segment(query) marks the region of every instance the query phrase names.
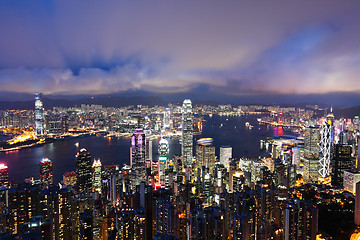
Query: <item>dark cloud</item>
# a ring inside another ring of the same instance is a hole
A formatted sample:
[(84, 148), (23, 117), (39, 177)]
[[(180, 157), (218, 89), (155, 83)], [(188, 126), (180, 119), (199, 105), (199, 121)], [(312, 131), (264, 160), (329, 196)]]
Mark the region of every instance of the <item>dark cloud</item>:
[(141, 89), (157, 92), (185, 92), (202, 85), (230, 94), (253, 94), (261, 92), (282, 93), (322, 93), (336, 91), (360, 91), (358, 77), (360, 73), (360, 14), (360, 3), (356, 1), (255, 1), (136, 1), (12, 1), (2, 2), (0, 9), (0, 83), (3, 91), (40, 91), (48, 93), (61, 92), (88, 92), (105, 93), (131, 89)]

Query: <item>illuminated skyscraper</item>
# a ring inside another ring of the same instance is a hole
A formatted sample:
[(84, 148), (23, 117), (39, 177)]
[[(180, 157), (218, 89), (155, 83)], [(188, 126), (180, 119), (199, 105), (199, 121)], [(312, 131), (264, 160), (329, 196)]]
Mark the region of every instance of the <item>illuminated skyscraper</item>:
[(44, 134), (43, 123), (43, 104), (41, 100), (41, 93), (35, 93), (35, 134), (38, 136), (40, 136)]
[(211, 138), (202, 138), (198, 140), (198, 144), (196, 147), (196, 167), (202, 169), (202, 167), (210, 168), (209, 169), (209, 171), (212, 172), (212, 170), (215, 164), (215, 148), (212, 144), (213, 139)]
[(159, 168), (158, 172), (159, 178), (158, 180), (161, 185), (161, 186), (165, 186), (165, 171), (167, 167), (169, 151), (169, 145), (167, 140), (162, 138), (159, 143), (159, 155), (158, 166)]
[(292, 150), (292, 165), (294, 165), (299, 166), (300, 162), (300, 148), (296, 147), (293, 147)]
[(166, 108), (164, 112), (164, 124), (163, 126), (164, 130), (167, 129), (171, 128), (170, 127), (170, 109), (168, 108)]
[(304, 181), (307, 182), (317, 182), (320, 175), (319, 172), (319, 154), (320, 148), (319, 150), (320, 136), (320, 130), (318, 127), (311, 126), (307, 127), (306, 127), (305, 131), (304, 146)]
[(331, 162), (332, 171), (331, 174), (331, 182), (332, 186), (336, 186), (341, 187), (343, 186), (344, 175), (344, 171), (350, 171), (352, 166), (351, 155), (352, 150), (352, 146), (348, 145), (336, 144), (334, 148), (334, 156)]
[(85, 192), (86, 193), (90, 192), (92, 189), (92, 175), (91, 166), (92, 168), (91, 160), (91, 156), (89, 152), (84, 148), (77, 153), (76, 158), (76, 168), (77, 182), (76, 186), (79, 193)]
[(230, 165), (230, 160), (232, 157), (232, 147), (230, 146), (223, 146), (221, 147), (220, 148), (220, 164), (224, 165), (225, 169), (226, 167), (227, 171), (229, 171)]
[(56, 114), (48, 114), (46, 118), (46, 125), (47, 133), (51, 135), (55, 135), (63, 133), (62, 132), (62, 123), (61, 116)]
[(43, 158), (39, 163), (40, 165), (40, 180), (43, 185), (49, 185), (53, 184), (53, 174), (52, 161), (47, 158)]
[(132, 136), (131, 141), (130, 153), (131, 157), (130, 161), (131, 173), (131, 177), (130, 177), (132, 189), (135, 191), (135, 186), (140, 184), (140, 182), (145, 181), (146, 177), (146, 167), (145, 163), (146, 155), (146, 138), (145, 134), (142, 129), (136, 129)]
[(325, 178), (325, 177), (329, 176), (330, 163), (331, 157), (331, 148), (332, 128), (332, 123), (333, 115), (329, 114), (327, 119), (323, 124), (321, 127), (321, 133), (320, 131), (321, 136), (320, 149), (320, 153), (321, 159), (319, 160), (320, 166), (319, 172), (321, 177)]
[(0, 187), (3, 186), (8, 186), (9, 183), (8, 178), (8, 167), (4, 164), (0, 164)]
[(100, 159), (96, 160), (94, 158), (93, 166), (92, 164), (93, 172), (93, 185), (94, 191), (101, 193), (101, 167), (102, 165)]
[(193, 120), (192, 105), (191, 100), (187, 99), (185, 99), (182, 106), (182, 148), (183, 166), (186, 167), (190, 167), (192, 163), (193, 151)]

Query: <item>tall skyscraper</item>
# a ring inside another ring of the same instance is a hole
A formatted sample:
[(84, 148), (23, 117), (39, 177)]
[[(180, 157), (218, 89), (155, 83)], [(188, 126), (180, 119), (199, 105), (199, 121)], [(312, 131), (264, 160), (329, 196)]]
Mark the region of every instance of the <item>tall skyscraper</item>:
[(35, 134), (38, 136), (40, 136), (44, 134), (43, 123), (43, 104), (41, 100), (41, 93), (35, 93)]
[(165, 171), (167, 167), (169, 154), (169, 145), (167, 140), (162, 138), (159, 143), (159, 150), (158, 171), (158, 175), (159, 177), (158, 182), (162, 185), (160, 186), (165, 186)]
[(182, 148), (183, 166), (186, 167), (190, 167), (192, 163), (193, 151), (193, 121), (192, 104), (190, 99), (186, 99), (183, 101), (182, 110)]
[(39, 163), (40, 169), (40, 180), (43, 185), (49, 185), (53, 184), (53, 174), (52, 161), (47, 158), (43, 158)]
[(319, 161), (320, 166), (319, 170), (320, 176), (324, 178), (328, 176), (329, 176), (330, 165), (331, 155), (331, 147), (332, 127), (332, 120), (331, 116), (328, 116), (328, 118), (322, 125), (320, 135), (321, 133), (320, 150), (320, 157), (321, 157)]
[(142, 129), (136, 129), (133, 134), (131, 138), (130, 156), (131, 156), (130, 162), (131, 172), (131, 185), (134, 192), (135, 190), (135, 186), (140, 184), (140, 182), (145, 181), (146, 177), (146, 167), (145, 163), (146, 155), (146, 138), (145, 134)]
[(165, 129), (170, 129), (170, 109), (168, 108), (166, 108), (164, 112), (164, 123), (163, 127), (165, 131)]
[(334, 156), (331, 162), (332, 169), (331, 176), (331, 182), (332, 186), (336, 186), (341, 187), (343, 186), (344, 172), (345, 171), (350, 171), (352, 166), (351, 155), (352, 150), (352, 146), (348, 145), (336, 144), (334, 148)]
[(76, 170), (77, 180), (76, 189), (77, 189), (79, 193), (87, 193), (91, 191), (92, 189), (92, 175), (91, 166), (92, 168), (91, 160), (91, 156), (89, 152), (84, 148), (77, 153), (76, 158)]
[(93, 166), (92, 164), (93, 172), (93, 183), (94, 191), (101, 193), (101, 167), (102, 165), (100, 159), (96, 160), (94, 158)]
[(317, 182), (320, 175), (319, 172), (319, 152), (320, 134), (320, 130), (318, 127), (312, 126), (308, 126), (310, 127), (306, 127), (305, 131), (304, 148), (304, 181), (307, 182)]
[(8, 167), (4, 164), (0, 164), (0, 187), (3, 186), (7, 186), (9, 185), (8, 174)]
[(196, 162), (197, 168), (203, 169), (201, 168), (204, 167), (209, 168), (209, 171), (212, 172), (212, 170), (215, 164), (215, 148), (212, 144), (212, 138), (202, 138), (197, 141), (198, 145), (196, 147)]
[(226, 168), (228, 172), (230, 168), (230, 160), (232, 157), (232, 147), (230, 146), (221, 146), (220, 149), (220, 164), (224, 165), (225, 169)]

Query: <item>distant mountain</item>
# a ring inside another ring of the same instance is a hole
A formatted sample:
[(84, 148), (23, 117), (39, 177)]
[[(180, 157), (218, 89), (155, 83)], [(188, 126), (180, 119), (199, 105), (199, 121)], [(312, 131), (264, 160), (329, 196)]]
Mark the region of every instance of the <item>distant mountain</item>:
[(25, 93), (9, 92), (4, 91), (0, 91), (0, 102), (11, 102), (28, 101), (34, 99), (34, 94)]
[[(165, 105), (169, 103), (180, 103), (187, 98), (192, 99), (193, 105), (200, 104), (207, 104), (211, 105), (224, 104), (231, 104), (235, 106), (252, 104), (269, 105), (299, 106), (303, 107), (310, 104), (313, 105), (317, 104), (323, 107), (328, 107), (332, 106), (342, 109), (340, 114), (352, 114), (350, 109), (345, 111), (345, 107), (351, 107), (360, 106), (360, 93), (356, 92), (337, 92), (322, 94), (280, 94), (265, 92), (242, 92), (237, 95), (229, 94), (221, 88), (217, 88), (205, 84), (194, 87), (192, 90), (186, 92), (179, 88), (179, 92), (172, 93), (158, 92), (152, 92), (139, 89), (135, 89), (107, 94), (96, 95), (84, 94), (71, 95), (66, 93), (43, 95), (44, 104), (46, 108), (51, 108), (55, 106), (67, 107), (84, 104), (97, 104), (105, 106), (119, 107), (129, 105)], [(0, 92), (0, 109), (33, 109), (34, 101), (34, 94), (24, 93)], [(358, 112), (353, 114), (360, 115)]]
[[(79, 106), (82, 104), (92, 104), (101, 105), (105, 107), (119, 107), (133, 105), (146, 105), (150, 106), (159, 105), (164, 105), (168, 104), (158, 97), (153, 96), (145, 97), (140, 96), (134, 97), (126, 97), (114, 96), (100, 97), (97, 96), (93, 97), (89, 97), (81, 99), (74, 100), (54, 99), (44, 97), (43, 100), (44, 107), (47, 109), (50, 109), (54, 107), (70, 107)], [(29, 101), (16, 101), (12, 102), (8, 101), (0, 101), (0, 110), (13, 109), (25, 109), (27, 110), (34, 109), (34, 99)]]
[(339, 108), (335, 108), (333, 112), (334, 112), (335, 119), (336, 118), (349, 118), (353, 119), (356, 116), (360, 116), (360, 106), (354, 106), (356, 107)]

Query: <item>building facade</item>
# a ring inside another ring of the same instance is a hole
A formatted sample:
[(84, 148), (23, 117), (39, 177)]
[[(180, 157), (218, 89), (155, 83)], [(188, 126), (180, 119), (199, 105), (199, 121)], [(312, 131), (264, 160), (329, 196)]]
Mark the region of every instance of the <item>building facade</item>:
[(183, 101), (182, 110), (182, 148), (183, 166), (185, 167), (189, 167), (192, 165), (193, 151), (193, 119), (192, 104), (190, 99), (186, 99)]
[(84, 148), (77, 153), (76, 158), (76, 171), (77, 179), (76, 188), (79, 193), (87, 193), (92, 191), (92, 172), (91, 168), (92, 166), (90, 153)]

